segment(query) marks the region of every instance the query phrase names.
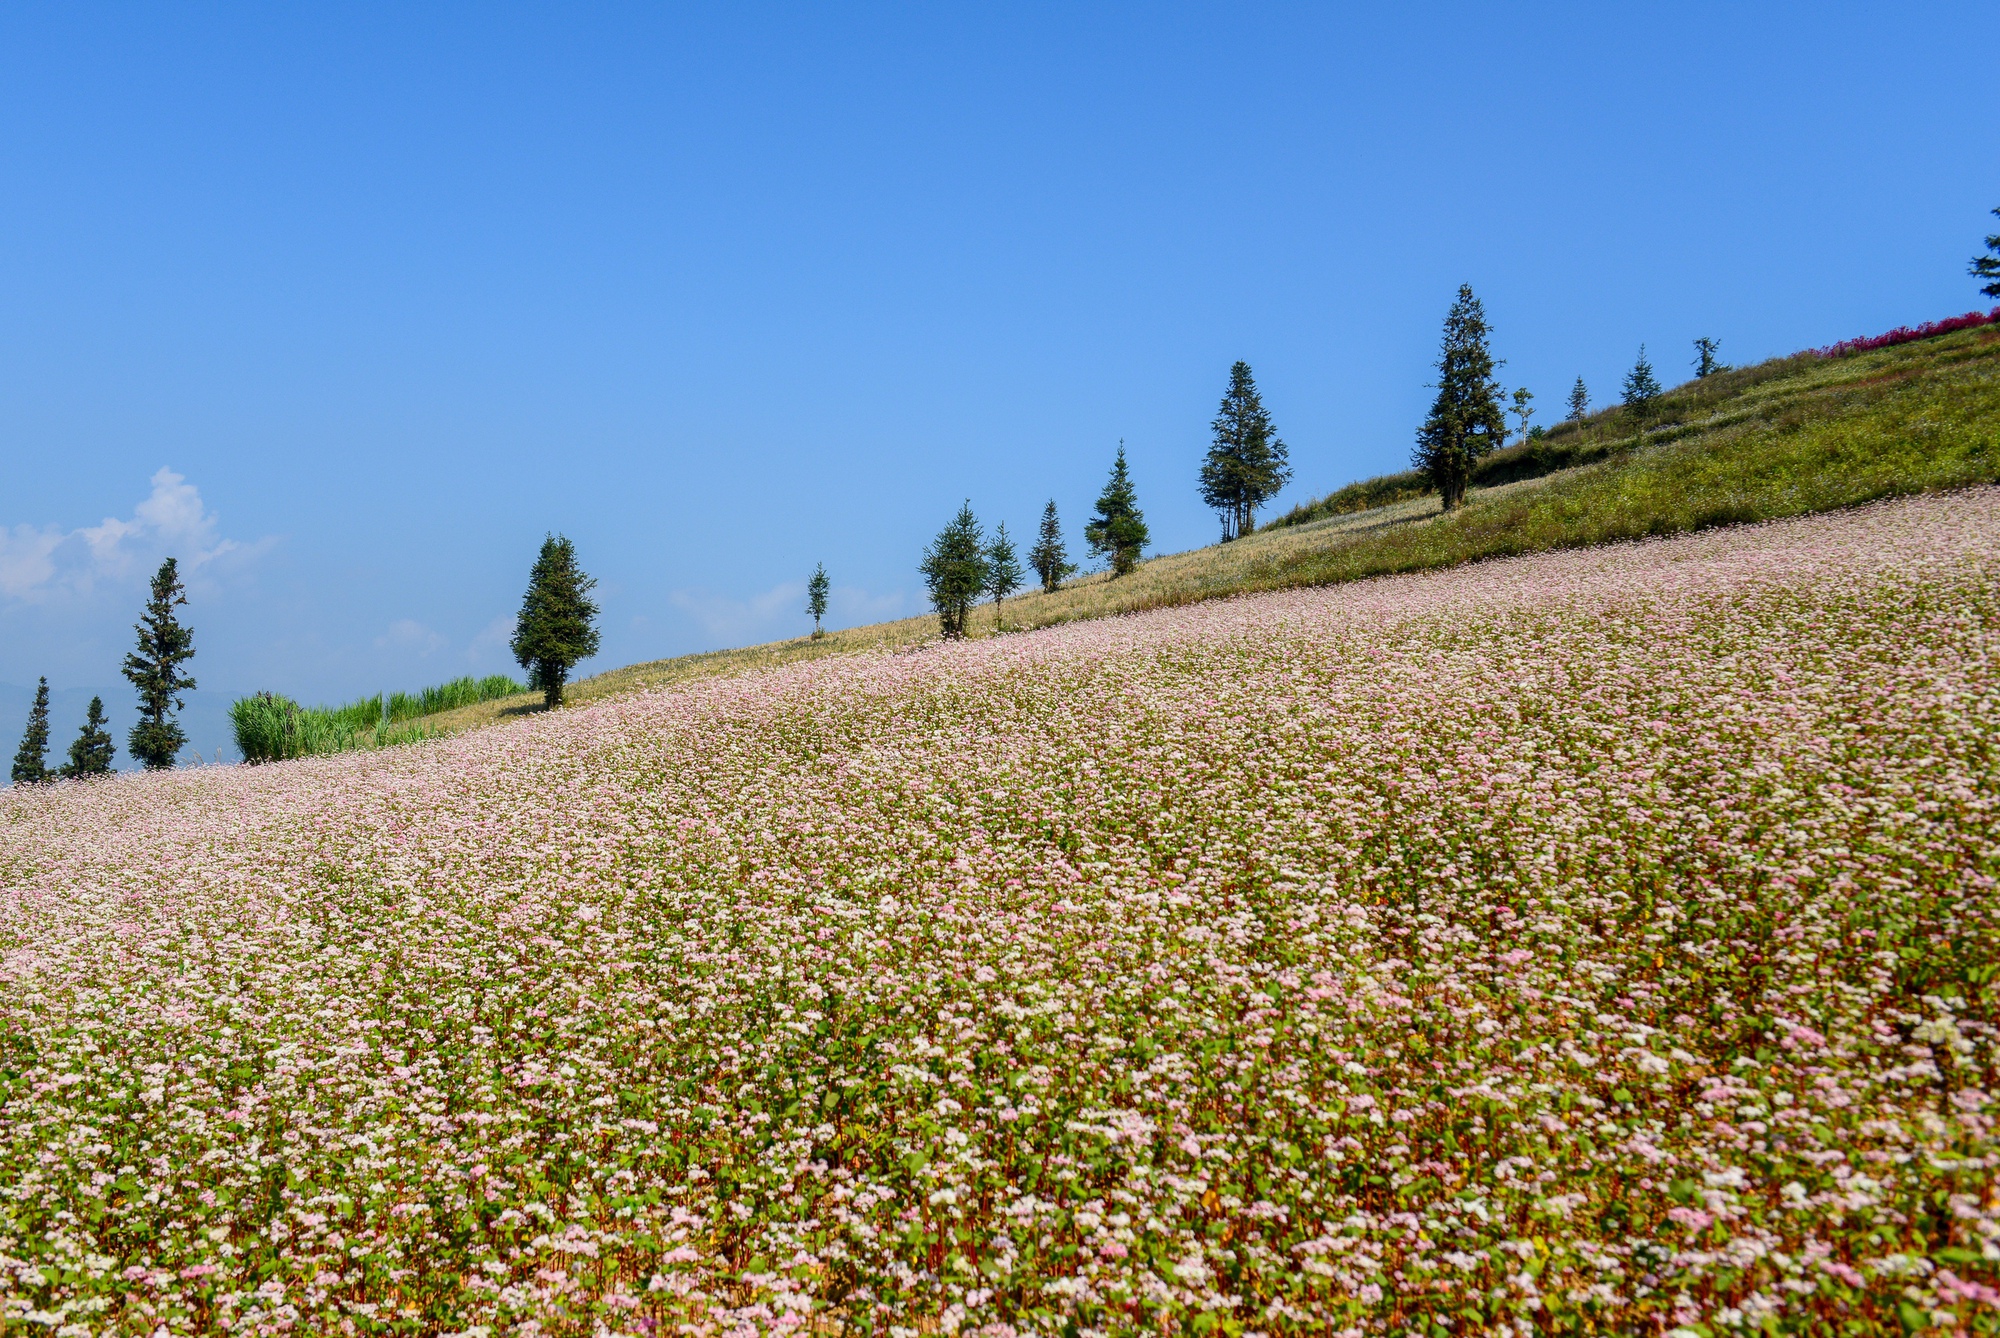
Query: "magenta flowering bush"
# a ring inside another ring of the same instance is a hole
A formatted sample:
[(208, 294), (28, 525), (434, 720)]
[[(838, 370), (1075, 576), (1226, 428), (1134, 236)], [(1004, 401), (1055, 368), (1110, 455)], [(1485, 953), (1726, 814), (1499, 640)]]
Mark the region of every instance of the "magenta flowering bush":
[(1991, 1330), (2000, 1264), (1994, 979), (1999, 958), (2000, 493), (1981, 489), (1798, 521), (1200, 606), (892, 657), (849, 657), (605, 704), (411, 749), (7, 792), (0, 804), (0, 1321), (23, 1333), (1129, 1333)]
[(1958, 316), (1920, 324), (1914, 327), (1904, 326), (1876, 336), (1850, 339), (1817, 350), (1820, 357), (1834, 357), (1873, 350), (2000, 322), (2000, 306), (1989, 312), (1971, 311)]

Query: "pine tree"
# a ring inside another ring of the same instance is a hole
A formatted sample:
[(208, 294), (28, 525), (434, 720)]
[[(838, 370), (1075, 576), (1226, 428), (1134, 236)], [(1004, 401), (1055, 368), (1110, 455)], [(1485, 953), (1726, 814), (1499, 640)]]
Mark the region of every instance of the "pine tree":
[(1461, 504), (1474, 464), (1505, 440), (1506, 428), (1494, 373), (1502, 363), (1494, 361), (1488, 345), (1489, 331), (1482, 306), (1468, 285), (1462, 285), (1446, 319), (1438, 368), (1437, 397), (1419, 434), (1412, 465), (1430, 476), (1447, 511)]
[(1642, 343), (1635, 365), (1623, 382), (1623, 402), (1633, 417), (1641, 423), (1650, 415), (1654, 402), (1661, 393), (1661, 387), (1654, 375), (1653, 369), (1645, 354), (1645, 347)]
[(15, 785), (41, 784), (51, 778), (45, 762), (49, 736), (48, 710), (49, 698), (47, 679), (42, 677), (33, 700), (25, 732), (12, 766), (11, 779)]
[(69, 778), (79, 778), (109, 774), (116, 747), (104, 727), (106, 721), (101, 698), (94, 696), (89, 704), (86, 721), (78, 737), (68, 748), (69, 761), (60, 768), (60, 775)]
[[(1985, 237), (1985, 247), (1990, 254), (1977, 256), (1971, 260), (1968, 272), (1975, 278), (1991, 280), (1980, 289), (1981, 293), (1989, 298), (2000, 299), (2000, 233)], [(1996, 208), (1990, 212), (2000, 218), (2000, 208)]]
[(988, 584), (988, 558), (983, 532), (967, 500), (955, 517), (923, 552), (920, 570), (925, 579), (931, 602), (939, 617), (943, 637), (957, 640), (967, 634), (971, 607)]
[(1589, 398), (1583, 378), (1579, 374), (1568, 398), (1568, 421), (1581, 423), (1587, 415)]
[(1534, 396), (1527, 388), (1517, 388), (1512, 397), (1512, 411), (1518, 419), (1520, 432), (1524, 441), (1529, 437), (1529, 421), (1536, 411), (1530, 406)]
[(598, 583), (578, 567), (574, 544), (562, 535), (547, 535), (530, 573), (531, 577), (510, 647), (519, 664), (530, 671), (532, 684), (542, 689), (548, 710), (561, 706), (565, 684), (574, 665), (598, 652), (600, 635), (594, 623), (599, 609), (587, 594)]
[(1095, 506), (1096, 518), (1085, 525), (1085, 537), (1092, 555), (1110, 557), (1114, 579), (1134, 569), (1150, 536), (1137, 504), (1135, 491), (1130, 479), (1122, 438), (1109, 479)]
[(1014, 544), (1003, 521), (997, 526), (995, 536), (986, 553), (987, 567), (985, 589), (995, 600), (995, 628), (1001, 626), (1001, 607), (1006, 597), (1022, 586), (1023, 573)]
[(125, 658), (122, 672), (136, 687), (140, 702), (140, 718), (127, 736), (130, 754), (150, 769), (172, 768), (186, 736), (172, 716), (185, 706), (183, 694), (196, 688), (195, 680), (180, 671), (180, 666), (195, 655), (191, 631), (178, 623), (173, 609), (188, 602), (178, 575), (176, 559), (167, 557), (152, 580), (149, 603), (136, 629), (139, 649)]
[(807, 610), (815, 622), (813, 637), (817, 639), (823, 635), (821, 622), (827, 609), (830, 584), (822, 563), (816, 565), (816, 569), (807, 586), (808, 601)]
[(1040, 524), (1037, 541), (1029, 554), (1029, 564), (1040, 578), (1044, 592), (1052, 593), (1058, 590), (1063, 580), (1076, 571), (1076, 567), (1068, 561), (1055, 503), (1052, 498), (1046, 505)]
[(1698, 379), (1733, 370), (1729, 365), (1718, 360), (1715, 355), (1719, 349), (1719, 341), (1711, 337), (1703, 336), (1694, 340), (1694, 345), (1697, 352), (1696, 367), (1696, 375)]
[(1212, 427), (1214, 438), (1200, 474), (1201, 498), (1221, 515), (1224, 542), (1252, 531), (1255, 509), (1280, 491), (1290, 476), (1287, 446), (1277, 435), (1247, 363), (1239, 360), (1232, 366), (1229, 384)]

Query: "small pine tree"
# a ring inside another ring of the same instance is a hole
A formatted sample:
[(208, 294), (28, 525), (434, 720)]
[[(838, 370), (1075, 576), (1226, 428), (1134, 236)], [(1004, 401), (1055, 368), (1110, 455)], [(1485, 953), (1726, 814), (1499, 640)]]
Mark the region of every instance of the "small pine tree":
[(988, 584), (988, 558), (983, 532), (967, 500), (955, 518), (945, 526), (923, 553), (920, 568), (933, 606), (939, 617), (942, 635), (948, 639), (959, 639), (967, 634), (971, 607)]
[(822, 563), (816, 565), (816, 569), (807, 586), (808, 603), (807, 610), (814, 619), (815, 625), (812, 636), (816, 639), (824, 635), (820, 624), (827, 609), (830, 584)]
[(1150, 539), (1129, 473), (1122, 438), (1109, 478), (1095, 506), (1096, 518), (1085, 525), (1085, 536), (1092, 555), (1110, 557), (1114, 579), (1133, 570)]
[(101, 698), (93, 696), (88, 707), (86, 721), (77, 739), (68, 748), (69, 761), (60, 768), (61, 775), (72, 779), (109, 774), (116, 747), (104, 726), (106, 721)]
[[(1985, 246), (1989, 254), (1976, 256), (1970, 261), (1969, 272), (1973, 278), (1990, 280), (1979, 291), (1989, 298), (2000, 299), (2000, 233), (1985, 237)], [(2000, 208), (1996, 208), (1990, 212), (2000, 218)]]
[(1446, 319), (1438, 368), (1437, 397), (1420, 431), (1412, 465), (1432, 478), (1447, 512), (1462, 502), (1473, 466), (1505, 440), (1506, 427), (1494, 373), (1503, 364), (1492, 357), (1488, 343), (1490, 332), (1482, 306), (1469, 285), (1462, 285)]
[(1517, 388), (1512, 397), (1512, 411), (1519, 421), (1519, 429), (1524, 441), (1529, 437), (1529, 421), (1536, 411), (1530, 406), (1534, 397), (1532, 392), (1525, 388)]
[(180, 672), (180, 666), (195, 655), (191, 630), (178, 623), (173, 609), (187, 602), (174, 557), (165, 559), (152, 581), (148, 606), (136, 628), (139, 649), (125, 658), (122, 672), (136, 687), (140, 701), (140, 719), (127, 736), (130, 754), (149, 769), (172, 768), (186, 736), (172, 716), (185, 705), (182, 694), (195, 688), (195, 679)]
[(1224, 543), (1254, 529), (1254, 510), (1279, 492), (1290, 477), (1287, 446), (1277, 435), (1247, 363), (1239, 360), (1232, 366), (1229, 385), (1222, 399), (1218, 415), (1212, 422), (1213, 440), (1199, 477), (1202, 500), (1221, 514)]
[(1719, 341), (1711, 337), (1703, 336), (1694, 340), (1694, 346), (1697, 352), (1695, 367), (1698, 379), (1733, 370), (1729, 365), (1718, 360), (1715, 355), (1719, 349)]
[(1579, 375), (1568, 397), (1568, 421), (1581, 423), (1587, 415), (1589, 400), (1588, 392), (1583, 378)]
[(1635, 364), (1623, 382), (1623, 401), (1628, 410), (1641, 424), (1650, 415), (1654, 402), (1662, 392), (1642, 343)]
[(1040, 578), (1044, 592), (1052, 593), (1058, 590), (1063, 580), (1076, 571), (1076, 567), (1068, 561), (1055, 503), (1052, 498), (1047, 503), (1041, 520), (1036, 544), (1029, 552), (1029, 564)]
[(986, 553), (987, 567), (985, 589), (995, 600), (995, 629), (1001, 625), (1001, 607), (1006, 597), (1019, 589), (1022, 583), (1023, 573), (1014, 544), (1003, 521), (997, 526), (995, 536)]
[(12, 766), (11, 779), (15, 785), (41, 784), (51, 778), (45, 763), (49, 734), (48, 714), (49, 696), (47, 682), (45, 676), (40, 681), (32, 703), (26, 729)]
[(564, 688), (573, 666), (598, 652), (600, 634), (594, 623), (599, 609), (587, 594), (598, 583), (580, 569), (572, 541), (560, 535), (548, 535), (539, 552), (510, 646), (519, 664), (530, 671), (532, 685), (543, 690), (546, 708), (553, 709), (562, 705)]

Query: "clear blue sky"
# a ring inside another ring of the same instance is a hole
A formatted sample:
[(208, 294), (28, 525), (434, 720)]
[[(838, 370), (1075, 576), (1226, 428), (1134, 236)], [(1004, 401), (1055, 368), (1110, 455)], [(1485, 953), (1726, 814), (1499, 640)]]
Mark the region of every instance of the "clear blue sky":
[(168, 550), (193, 568), (197, 746), (214, 753), (228, 695), (263, 688), (324, 700), (510, 667), (504, 636), (542, 533), (565, 531), (603, 584), (604, 652), (588, 669), (804, 631), (803, 579), (823, 559), (841, 623), (918, 611), (917, 551), (960, 501), (1024, 534), (1053, 495), (1073, 539), (1122, 436), (1158, 547), (1181, 550), (1214, 537), (1193, 480), (1230, 362), (1250, 361), (1297, 467), (1287, 503), (1405, 463), (1443, 313), (1461, 280), (1485, 299), (1508, 384), (1534, 389), (1547, 422), (1578, 373), (1606, 401), (1643, 340), (1671, 383), (1708, 333), (1739, 363), (1974, 307), (1966, 266), (2000, 201), (1989, 6), (797, 6), (13, 6), (0, 15), (0, 670), (10, 732), (23, 685), (49, 674), (65, 741), (93, 688), (130, 718), (118, 667), (150, 568)]

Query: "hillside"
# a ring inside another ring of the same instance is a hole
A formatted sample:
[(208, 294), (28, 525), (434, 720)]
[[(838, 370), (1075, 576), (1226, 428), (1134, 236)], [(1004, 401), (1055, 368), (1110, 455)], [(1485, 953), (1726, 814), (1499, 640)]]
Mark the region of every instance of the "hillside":
[(0, 1325), (29, 1332), (643, 1335), (778, 1332), (943, 1334), (1978, 1331), (1995, 1297), (2000, 924), (2000, 488), (1975, 488), (1779, 522), (1167, 609), (896, 655), (852, 654), (618, 698), (408, 748), (0, 793)]
[[(1890, 496), (2000, 480), (2000, 325), (1839, 357), (1803, 353), (1682, 385), (1664, 394), (1642, 435), (1619, 408), (1601, 411), (1580, 424), (1560, 423), (1538, 443), (1506, 449), (1483, 462), (1464, 508), (1445, 517), (1418, 477), (1404, 473), (1348, 486), (1233, 543), (1151, 558), (1127, 578), (1087, 575), (1054, 594), (1027, 593), (1006, 602), (1009, 629), (1034, 628), (1263, 590), (1288, 588), (1820, 511)], [(936, 619), (926, 616), (837, 631), (817, 642), (801, 639), (640, 664), (598, 674), (572, 689), (577, 701), (857, 650), (913, 647), (936, 639)], [(435, 722), (445, 728), (465, 728), (536, 709), (533, 698), (454, 713)], [(975, 613), (973, 634), (994, 634), (991, 606)]]

